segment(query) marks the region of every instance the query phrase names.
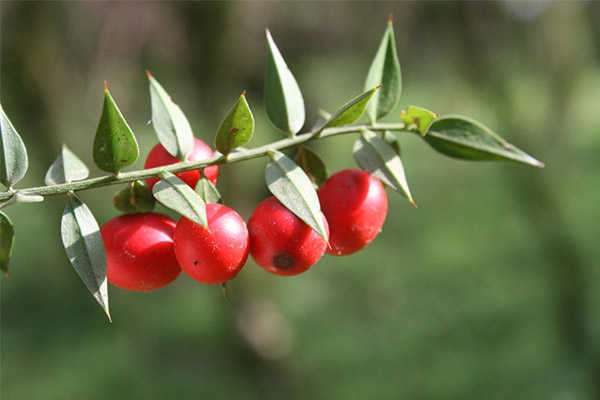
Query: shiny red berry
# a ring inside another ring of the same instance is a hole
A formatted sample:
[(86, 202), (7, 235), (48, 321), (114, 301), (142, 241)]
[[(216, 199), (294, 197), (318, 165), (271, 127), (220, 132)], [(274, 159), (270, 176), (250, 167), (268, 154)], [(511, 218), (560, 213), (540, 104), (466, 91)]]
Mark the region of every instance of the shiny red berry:
[(123, 215), (112, 219), (102, 227), (101, 232), (107, 255), (107, 278), (110, 283), (123, 289), (138, 291), (150, 291), (166, 286), (177, 278), (181, 271), (176, 259), (173, 244), (173, 234), (177, 223), (164, 215), (153, 213)]
[(245, 264), (249, 251), (249, 236), (245, 222), (235, 211), (223, 205), (215, 203), (210, 203), (206, 206), (208, 226), (208, 230), (184, 217), (178, 221), (174, 235), (175, 253), (181, 267), (189, 276), (198, 281), (209, 284), (223, 283), (235, 277)]
[[(327, 246), (327, 242), (312, 229), (285, 207), (274, 197), (269, 197), (257, 206), (248, 222), (248, 228), (251, 244), (250, 253), (254, 261), (264, 269), (273, 274), (284, 276), (294, 275), (304, 272), (317, 262), (323, 255)], [(322, 216), (327, 230), (327, 221), (322, 214)]]
[(359, 169), (347, 169), (334, 174), (326, 180), (318, 191), (321, 208), (328, 221), (330, 229), (330, 235), (329, 240), (331, 247), (327, 249), (327, 253), (340, 256), (353, 253), (363, 248), (371, 242), (381, 230), (387, 211), (387, 198), (385, 190), (381, 182), (369, 174)]
[[(148, 169), (177, 163), (181, 161), (167, 152), (163, 146), (159, 143), (151, 150), (146, 159), (144, 169)], [(188, 162), (198, 161), (214, 157), (214, 152), (206, 143), (199, 139), (194, 138), (194, 147), (192, 151), (187, 157)], [(200, 170), (193, 170), (175, 174), (191, 187), (195, 188), (196, 184), (201, 176)], [(218, 177), (218, 166), (211, 166), (204, 169), (204, 176), (216, 185)], [(161, 178), (150, 178), (145, 180), (146, 186), (151, 190), (154, 185)]]

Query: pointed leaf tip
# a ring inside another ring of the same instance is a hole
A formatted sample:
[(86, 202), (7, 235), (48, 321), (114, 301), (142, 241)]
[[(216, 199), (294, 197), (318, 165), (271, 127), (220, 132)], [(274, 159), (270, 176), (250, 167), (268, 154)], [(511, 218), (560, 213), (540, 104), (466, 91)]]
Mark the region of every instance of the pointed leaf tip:
[(393, 13), (390, 13), (388, 19), (388, 24), (392, 24), (393, 20)]
[(152, 77), (152, 75), (149, 70), (146, 70), (146, 74), (148, 79), (151, 79)]
[(108, 89), (107, 82), (105, 79), (104, 84), (104, 91), (107, 92), (108, 92)]

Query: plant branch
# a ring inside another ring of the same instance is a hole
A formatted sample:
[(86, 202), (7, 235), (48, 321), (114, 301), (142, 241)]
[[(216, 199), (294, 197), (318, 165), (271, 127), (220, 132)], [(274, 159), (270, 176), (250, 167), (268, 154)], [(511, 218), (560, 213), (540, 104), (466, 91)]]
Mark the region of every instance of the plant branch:
[(139, 171), (123, 172), (116, 175), (108, 175), (69, 183), (20, 189), (12, 192), (8, 191), (0, 193), (0, 202), (4, 202), (11, 198), (16, 192), (44, 196), (49, 196), (62, 194), (72, 191), (78, 191), (141, 180), (158, 176), (161, 171), (176, 173), (198, 169), (213, 165), (228, 164), (266, 156), (269, 150), (281, 150), (312, 141), (319, 140), (327, 137), (351, 133), (359, 133), (365, 129), (376, 131), (408, 131), (406, 125), (402, 123), (392, 124), (358, 125), (323, 129), (319, 136), (315, 136), (316, 130), (287, 138), (262, 146), (250, 149), (243, 149), (231, 152), (226, 157), (221, 155), (195, 162), (183, 162)]

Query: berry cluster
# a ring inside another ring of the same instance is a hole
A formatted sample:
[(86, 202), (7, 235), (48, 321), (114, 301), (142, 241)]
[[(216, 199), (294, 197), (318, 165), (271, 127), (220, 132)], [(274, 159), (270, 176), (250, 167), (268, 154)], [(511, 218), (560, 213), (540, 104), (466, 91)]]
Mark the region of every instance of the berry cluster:
[[(381, 230), (387, 211), (387, 199), (385, 191), (379, 180), (359, 169), (348, 169), (339, 172), (326, 179), (317, 192), (321, 206), (323, 222), (328, 233), (329, 243), (288, 209), (273, 195), (259, 204), (251, 215), (247, 225), (235, 211), (219, 203), (210, 203), (206, 206), (208, 230), (183, 216), (177, 223), (166, 216), (151, 212), (122, 215), (111, 220), (102, 227), (101, 232), (107, 255), (107, 279), (114, 285), (124, 289), (136, 291), (149, 291), (163, 287), (174, 281), (182, 270), (195, 280), (208, 284), (224, 283), (237, 276), (250, 254), (255, 262), (268, 272), (282, 276), (301, 274), (315, 264), (326, 253), (341, 256), (356, 252), (371, 242)], [(215, 185), (218, 178), (218, 166), (210, 166), (201, 171), (189, 171), (176, 175), (194, 189), (202, 174)], [(158, 144), (150, 151), (144, 167), (151, 168), (180, 162)], [(186, 161), (197, 161), (212, 157), (214, 153), (209, 146), (199, 139), (195, 139), (194, 148)], [(160, 178), (146, 180), (146, 185), (150, 190)]]

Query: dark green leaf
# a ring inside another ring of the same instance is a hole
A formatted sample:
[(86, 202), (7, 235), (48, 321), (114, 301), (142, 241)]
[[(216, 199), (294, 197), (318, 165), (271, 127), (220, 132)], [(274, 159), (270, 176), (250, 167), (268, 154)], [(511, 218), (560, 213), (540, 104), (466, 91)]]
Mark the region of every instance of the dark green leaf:
[(369, 131), (365, 131), (360, 138), (355, 142), (353, 150), (355, 160), (361, 168), (375, 177), (382, 182), (406, 197), (412, 204), (416, 206), (411, 196), (406, 179), (402, 162), (397, 152), (384, 140), (379, 137), (374, 133)]
[(240, 147), (250, 141), (254, 130), (254, 119), (251, 111), (245, 97), (245, 92), (243, 92), (239, 99), (222, 122), (217, 132), (215, 139), (215, 146), (217, 150), (225, 156), (233, 149)]
[(174, 175), (164, 170), (160, 175), (162, 179), (153, 186), (153, 196), (164, 206), (177, 212), (192, 221), (206, 228), (208, 228), (205, 203), (201, 197), (183, 181)]
[(329, 172), (323, 160), (311, 149), (305, 146), (300, 146), (297, 154), (294, 159), (294, 162), (301, 167), (314, 182), (317, 187), (320, 187), (324, 181), (328, 178)]
[(67, 147), (63, 142), (61, 152), (47, 171), (45, 178), (45, 185), (53, 185), (71, 182), (86, 179), (89, 175), (89, 171), (85, 164), (72, 152)]
[(144, 183), (140, 181), (129, 182), (126, 188), (116, 193), (113, 199), (113, 203), (116, 208), (121, 211), (129, 214), (150, 212), (154, 209), (155, 203), (153, 195)]
[(69, 199), (62, 215), (61, 228), (62, 241), (68, 257), (73, 266), (93, 296), (103, 309), (110, 320), (106, 277), (107, 261), (104, 245), (97, 222), (88, 208), (78, 197), (71, 193)]
[(456, 158), (470, 160), (508, 160), (527, 164), (537, 167), (543, 167), (544, 164), (512, 145), (489, 129), (478, 122), (466, 117), (455, 115), (448, 115), (437, 118), (430, 126), (424, 140), (440, 153)]
[(105, 99), (101, 116), (94, 140), (93, 157), (95, 164), (103, 171), (114, 173), (118, 173), (121, 169), (131, 165), (137, 160), (139, 153), (138, 145), (135, 137), (109, 92), (105, 82)]
[(373, 124), (378, 119), (386, 115), (393, 109), (400, 99), (402, 84), (400, 66), (396, 50), (392, 22), (391, 17), (377, 52), (368, 72), (364, 88), (366, 90), (381, 84), (382, 87), (369, 103), (367, 107), (367, 112)]
[(347, 103), (326, 121), (322, 129), (329, 127), (344, 126), (353, 123), (361, 117), (365, 110), (369, 101), (381, 86), (377, 86), (359, 95)]
[(158, 82), (153, 77), (148, 71), (147, 73), (150, 85), (150, 89), (152, 112), (152, 122), (159, 141), (166, 150), (174, 157), (184, 162), (194, 147), (194, 142), (192, 129), (186, 117), (180, 107), (172, 101), (170, 96)]
[(0, 270), (4, 272), (5, 275), (8, 279), (8, 267), (12, 250), (14, 243), (14, 229), (11, 221), (4, 213), (0, 212)]
[(265, 87), (265, 105), (267, 114), (271, 122), (279, 129), (291, 135), (293, 135), (300, 131), (305, 121), (305, 111), (303, 98), (299, 87), (294, 77), (289, 69), (271, 36), (269, 30), (266, 30), (266, 35), (268, 46), (268, 52), (267, 69)]
[(215, 186), (206, 178), (202, 177), (198, 182), (195, 188), (195, 192), (203, 199), (205, 203), (221, 203), (221, 196), (219, 192)]
[(414, 126), (420, 132), (422, 136), (425, 136), (429, 127), (434, 120), (440, 116), (424, 108), (413, 106), (409, 106), (406, 110), (402, 111), (401, 116), (402, 121), (408, 126)]
[(6, 115), (0, 104), (0, 184), (4, 185), (7, 189), (11, 187), (16, 183), (22, 179), (27, 171), (28, 163), (26, 148), (21, 138)]
[(394, 150), (400, 157), (401, 155), (401, 147), (397, 137), (393, 132), (385, 130), (383, 134), (383, 138)]
[(325, 228), (321, 214), (320, 205), (317, 194), (311, 181), (301, 168), (283, 153), (274, 150), (269, 152), (271, 160), (267, 166), (265, 174), (267, 186), (272, 194), (288, 209), (313, 229), (322, 237), (326, 240), (328, 240)]

